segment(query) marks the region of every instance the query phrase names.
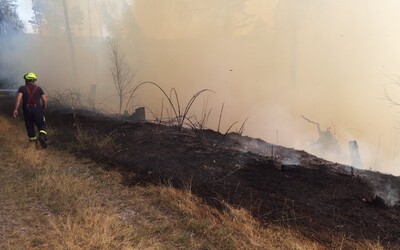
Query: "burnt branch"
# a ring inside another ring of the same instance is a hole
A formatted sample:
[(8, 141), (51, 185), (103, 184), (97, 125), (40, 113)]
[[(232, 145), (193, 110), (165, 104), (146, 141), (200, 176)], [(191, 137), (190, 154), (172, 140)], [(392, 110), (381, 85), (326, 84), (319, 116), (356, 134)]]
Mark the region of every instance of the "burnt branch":
[(313, 125), (317, 125), (317, 126), (319, 133), (321, 132), (320, 125), (320, 124), (311, 120), (307, 118), (303, 115), (301, 115), (301, 117), (310, 123), (315, 124)]

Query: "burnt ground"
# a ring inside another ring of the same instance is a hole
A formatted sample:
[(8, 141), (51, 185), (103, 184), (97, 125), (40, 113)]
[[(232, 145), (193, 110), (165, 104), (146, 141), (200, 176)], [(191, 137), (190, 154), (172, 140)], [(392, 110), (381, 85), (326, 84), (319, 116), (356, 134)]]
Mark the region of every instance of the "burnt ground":
[[(400, 186), (400, 179), (394, 176), (359, 170), (320, 159), (305, 152), (273, 145), (261, 140), (242, 136), (232, 133), (226, 135), (209, 130), (178, 129), (177, 127), (148, 123), (136, 123), (89, 115), (76, 116), (71, 113), (53, 112), (47, 115), (49, 127), (55, 128), (56, 134), (50, 136), (62, 139), (63, 144), (49, 145), (64, 147), (72, 142), (77, 143), (74, 134), (74, 122), (78, 121), (81, 131), (90, 131), (93, 141), (88, 143), (85, 150), (81, 148), (76, 153), (107, 163), (108, 169), (123, 171), (126, 185), (172, 185), (177, 188), (190, 188), (192, 192), (211, 205), (223, 210), (226, 204), (247, 209), (260, 221), (267, 224), (275, 223), (297, 229), (309, 238), (329, 246), (335, 238), (345, 235), (355, 240), (379, 240), (381, 244), (390, 248), (400, 248), (400, 207), (396, 204)], [(102, 147), (90, 146), (108, 138), (112, 138), (112, 143)]]

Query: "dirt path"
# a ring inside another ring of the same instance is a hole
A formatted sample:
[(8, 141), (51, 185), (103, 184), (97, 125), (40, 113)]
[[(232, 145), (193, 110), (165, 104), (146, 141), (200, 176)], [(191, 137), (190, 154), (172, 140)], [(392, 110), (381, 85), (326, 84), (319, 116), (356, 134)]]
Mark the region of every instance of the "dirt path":
[[(39, 203), (31, 191), (34, 176), (30, 176), (29, 166), (26, 165), (12, 157), (12, 151), (17, 141), (20, 142), (21, 131), (13, 127), (7, 120), (0, 118), (0, 178), (0, 249), (15, 248), (16, 246), (27, 249), (37, 247), (44, 247), (46, 239), (43, 237), (49, 229), (48, 217), (52, 216), (46, 207)], [(24, 145), (25, 147), (30, 145)]]
[(119, 239), (115, 240), (117, 232), (112, 230), (126, 229), (129, 233), (132, 225), (126, 224), (120, 219), (129, 220), (135, 213), (132, 208), (132, 204), (139, 199), (128, 195), (130, 190), (121, 185), (119, 173), (102, 171), (102, 167), (86, 159), (77, 157), (67, 152), (51, 147), (44, 150), (39, 146), (27, 141), (23, 124), (17, 121), (0, 116), (0, 249), (53, 249), (57, 248), (80, 249), (87, 247), (107, 249), (118, 249), (125, 245), (134, 246), (140, 244), (130, 238), (119, 235), (123, 240)]

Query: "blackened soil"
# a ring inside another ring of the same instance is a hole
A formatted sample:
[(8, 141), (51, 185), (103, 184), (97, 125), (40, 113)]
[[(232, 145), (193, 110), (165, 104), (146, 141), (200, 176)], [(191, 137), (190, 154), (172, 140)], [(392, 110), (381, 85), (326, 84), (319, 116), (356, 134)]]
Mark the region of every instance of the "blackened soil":
[[(76, 141), (73, 130), (90, 131), (93, 138), (91, 144), (79, 153), (107, 164), (108, 168), (122, 171), (126, 177), (124, 182), (128, 185), (172, 185), (178, 188), (189, 188), (206, 202), (220, 209), (224, 209), (224, 203), (247, 209), (259, 220), (266, 224), (276, 223), (298, 229), (307, 237), (329, 246), (335, 238), (344, 235), (355, 240), (380, 240), (381, 244), (393, 248), (400, 248), (400, 208), (392, 201), (386, 200), (384, 191), (378, 190), (381, 185), (389, 183), (398, 192), (400, 181), (397, 177), (364, 171), (354, 171), (349, 167), (325, 161), (304, 152), (272, 145), (260, 140), (233, 134), (224, 135), (210, 130), (193, 130), (148, 123), (134, 123), (85, 115), (75, 116), (70, 113), (54, 113), (48, 114), (49, 125), (57, 129), (57, 136), (67, 144)], [(111, 138), (112, 142), (100, 147), (94, 146)]]

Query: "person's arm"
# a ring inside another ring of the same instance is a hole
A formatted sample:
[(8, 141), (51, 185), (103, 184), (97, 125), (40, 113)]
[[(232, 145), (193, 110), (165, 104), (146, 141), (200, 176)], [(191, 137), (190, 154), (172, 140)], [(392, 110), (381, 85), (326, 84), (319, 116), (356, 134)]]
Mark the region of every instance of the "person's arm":
[(18, 115), (18, 108), (20, 104), (22, 97), (23, 94), (20, 92), (19, 91), (16, 97), (14, 106), (13, 115), (15, 119)]
[(43, 94), (42, 96), (41, 94), (42, 108), (45, 109), (46, 109), (47, 105), (47, 97)]

